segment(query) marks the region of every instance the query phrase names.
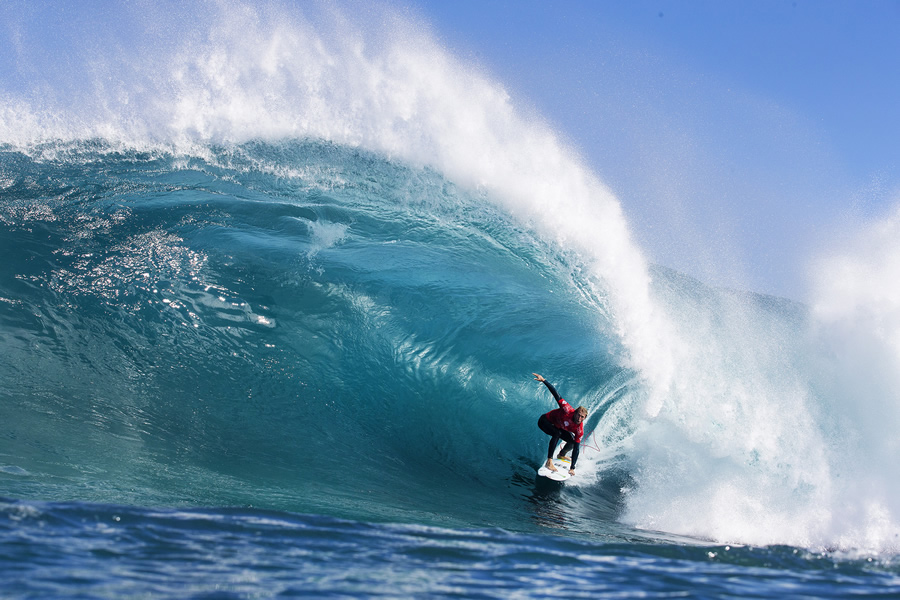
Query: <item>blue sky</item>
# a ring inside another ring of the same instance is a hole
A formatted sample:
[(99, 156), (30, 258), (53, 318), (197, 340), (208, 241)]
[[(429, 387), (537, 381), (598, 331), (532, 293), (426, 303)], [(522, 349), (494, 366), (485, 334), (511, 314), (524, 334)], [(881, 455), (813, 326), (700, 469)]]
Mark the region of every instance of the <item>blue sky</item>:
[(864, 223), (892, 212), (900, 197), (900, 1), (755, 0), (751, 2), (646, 0), (624, 2), (588, 1), (421, 1), (412, 5), (453, 52), (478, 64), (507, 88), (514, 100), (544, 116), (613, 190), (624, 205), (636, 237), (650, 259), (699, 277), (711, 283), (804, 299), (809, 261), (850, 235)]

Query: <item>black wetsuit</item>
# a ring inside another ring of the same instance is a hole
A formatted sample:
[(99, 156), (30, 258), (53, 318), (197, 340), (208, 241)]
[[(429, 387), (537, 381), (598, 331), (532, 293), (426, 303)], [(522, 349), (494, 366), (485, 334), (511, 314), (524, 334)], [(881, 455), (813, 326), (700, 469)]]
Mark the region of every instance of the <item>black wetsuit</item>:
[(565, 410), (565, 406), (571, 408), (565, 400), (561, 398), (557, 391), (547, 380), (542, 381), (550, 391), (556, 401), (560, 404), (560, 408), (540, 416), (538, 423), (539, 428), (545, 433), (551, 437), (548, 449), (548, 459), (553, 458), (553, 453), (560, 440), (566, 441), (563, 451), (572, 449), (570, 469), (574, 469), (580, 453), (580, 441), (576, 442), (576, 437), (573, 432), (563, 429), (552, 422), (548, 416), (552, 413), (559, 411), (570, 412)]

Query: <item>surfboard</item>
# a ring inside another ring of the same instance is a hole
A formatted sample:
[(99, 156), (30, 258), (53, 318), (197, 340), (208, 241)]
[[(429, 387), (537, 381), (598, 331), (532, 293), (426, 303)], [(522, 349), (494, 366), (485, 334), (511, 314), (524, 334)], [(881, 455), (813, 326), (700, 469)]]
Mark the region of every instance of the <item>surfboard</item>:
[(545, 467), (546, 461), (545, 459), (537, 471), (538, 475), (557, 481), (564, 481), (570, 478), (569, 472), (570, 466), (570, 461), (569, 457), (564, 457), (560, 458), (554, 458), (552, 461), (553, 465), (559, 470), (556, 473)]

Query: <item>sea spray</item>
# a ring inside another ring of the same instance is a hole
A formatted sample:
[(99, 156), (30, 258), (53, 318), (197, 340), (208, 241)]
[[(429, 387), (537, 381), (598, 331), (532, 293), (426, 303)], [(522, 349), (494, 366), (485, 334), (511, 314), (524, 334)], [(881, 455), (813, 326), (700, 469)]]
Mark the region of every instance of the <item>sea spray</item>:
[(823, 255), (815, 265), (814, 278), (812, 337), (819, 351), (814, 364), (816, 379), (813, 384), (823, 401), (823, 423), (842, 452), (835, 462), (836, 480), (834, 502), (842, 510), (835, 510), (830, 533), (844, 544), (857, 544), (878, 548), (900, 548), (900, 492), (894, 472), (900, 452), (897, 432), (900, 425), (900, 299), (897, 278), (900, 268), (900, 213), (895, 212), (849, 233), (848, 239)]
[(644, 527), (676, 531), (727, 542), (768, 543), (778, 540), (809, 546), (826, 543), (827, 497), (830, 490), (832, 452), (816, 420), (817, 398), (810, 392), (805, 371), (798, 368), (807, 360), (806, 309), (789, 301), (705, 288), (681, 276), (672, 278), (658, 290), (658, 297), (665, 302), (685, 344), (674, 388), (658, 418), (634, 435), (632, 457), (639, 487), (629, 503), (627, 519)]

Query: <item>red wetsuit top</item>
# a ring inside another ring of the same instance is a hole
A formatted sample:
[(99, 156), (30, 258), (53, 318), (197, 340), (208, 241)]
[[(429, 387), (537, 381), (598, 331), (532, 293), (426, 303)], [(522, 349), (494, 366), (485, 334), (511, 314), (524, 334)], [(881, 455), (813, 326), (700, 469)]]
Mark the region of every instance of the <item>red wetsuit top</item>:
[(583, 436), (583, 423), (575, 423), (572, 417), (575, 410), (562, 398), (558, 394), (553, 386), (544, 380), (545, 384), (551, 392), (561, 408), (552, 410), (544, 415), (552, 424), (559, 428), (572, 433), (575, 437), (575, 443), (580, 443)]

